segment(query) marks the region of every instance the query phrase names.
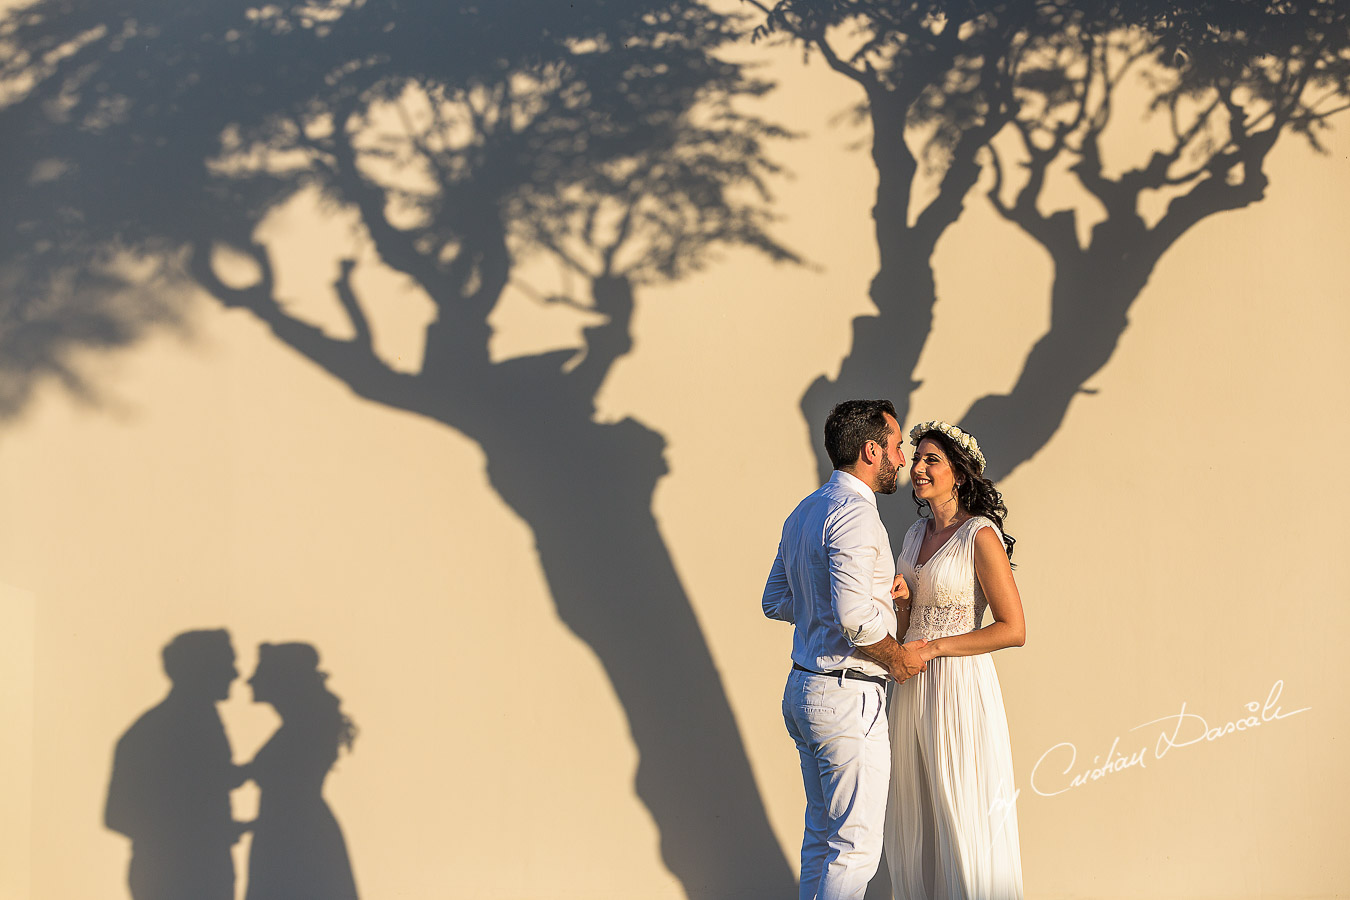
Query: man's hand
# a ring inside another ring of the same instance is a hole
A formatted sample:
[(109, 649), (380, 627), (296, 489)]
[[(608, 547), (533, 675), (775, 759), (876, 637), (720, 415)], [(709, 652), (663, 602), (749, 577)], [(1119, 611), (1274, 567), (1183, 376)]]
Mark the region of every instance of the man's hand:
[(926, 668), (926, 662), (922, 650), (928, 642), (924, 640), (917, 640), (902, 645), (888, 635), (880, 641), (871, 645), (856, 647), (859, 651), (883, 666), (897, 683), (901, 683)]
[(932, 657), (923, 653), (923, 648), (929, 643), (925, 640), (921, 639), (901, 644), (896, 659), (896, 665), (891, 670), (891, 675), (898, 683), (902, 683), (925, 669), (927, 659)]

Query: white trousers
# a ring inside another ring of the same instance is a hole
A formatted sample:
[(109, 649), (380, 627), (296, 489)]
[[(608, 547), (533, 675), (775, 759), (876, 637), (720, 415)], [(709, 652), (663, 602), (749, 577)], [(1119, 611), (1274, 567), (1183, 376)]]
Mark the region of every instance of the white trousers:
[(861, 900), (880, 862), (891, 766), (889, 734), (884, 710), (885, 690), (880, 684), (834, 676), (821, 676), (794, 669), (790, 672), (783, 698), (783, 712), (787, 729), (799, 752), (806, 797), (805, 827), (801, 855), (800, 900)]

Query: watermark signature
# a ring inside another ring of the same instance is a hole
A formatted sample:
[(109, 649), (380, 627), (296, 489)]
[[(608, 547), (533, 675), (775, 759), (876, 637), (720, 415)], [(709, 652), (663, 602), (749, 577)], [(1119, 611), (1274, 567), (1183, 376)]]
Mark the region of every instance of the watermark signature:
[[(1278, 679), (1272, 686), (1264, 703), (1253, 701), (1244, 705), (1246, 715), (1212, 726), (1206, 718), (1187, 709), (1187, 703), (1183, 700), (1180, 712), (1148, 721), (1127, 729), (1132, 732), (1152, 726), (1163, 725), (1150, 755), (1148, 744), (1126, 755), (1119, 750), (1121, 738), (1117, 735), (1104, 759), (1099, 755), (1094, 757), (1091, 765), (1080, 770), (1066, 781), (1062, 779), (1076, 769), (1078, 754), (1077, 747), (1071, 742), (1060, 742), (1043, 753), (1033, 768), (1030, 780), (1033, 791), (1040, 796), (1055, 796), (1133, 767), (1146, 768), (1148, 759), (1159, 760), (1172, 750), (1220, 740), (1230, 735), (1251, 730), (1311, 710), (1307, 707), (1284, 712), (1279, 704), (1284, 682)], [(990, 811), (992, 816), (1004, 803), (1011, 805), (1020, 790), (1009, 800), (999, 797)], [(1064, 765), (1056, 774), (1057, 763), (1062, 760)]]
[(1009, 817), (1015, 813), (1015, 803), (1021, 793), (1021, 789), (1014, 790), (1010, 796), (1004, 783), (1001, 779), (988, 812), (991, 821), (997, 820), (997, 824), (993, 831), (994, 836), (1001, 833)]

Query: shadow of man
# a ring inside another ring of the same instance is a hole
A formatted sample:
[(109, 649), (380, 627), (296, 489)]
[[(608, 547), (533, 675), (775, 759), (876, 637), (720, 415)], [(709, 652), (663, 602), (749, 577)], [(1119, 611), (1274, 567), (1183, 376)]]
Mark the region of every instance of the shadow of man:
[(121, 737), (116, 746), (105, 811), (105, 826), (132, 839), (128, 883), (133, 900), (233, 900), (235, 876), (230, 848), (246, 827), (233, 819), (229, 793), (242, 782), (242, 771), (233, 764), (231, 748), (215, 704), (228, 698), (231, 684), (239, 675), (228, 631), (205, 630), (180, 633), (162, 650), (163, 666), (173, 685), (165, 699), (142, 715)]

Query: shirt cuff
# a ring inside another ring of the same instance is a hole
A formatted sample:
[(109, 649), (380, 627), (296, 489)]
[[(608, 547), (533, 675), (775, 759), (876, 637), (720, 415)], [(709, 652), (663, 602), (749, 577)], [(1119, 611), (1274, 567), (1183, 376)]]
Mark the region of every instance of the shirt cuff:
[(867, 622), (855, 628), (842, 628), (849, 643), (856, 647), (870, 646), (883, 640), (888, 634), (883, 617), (877, 611)]

